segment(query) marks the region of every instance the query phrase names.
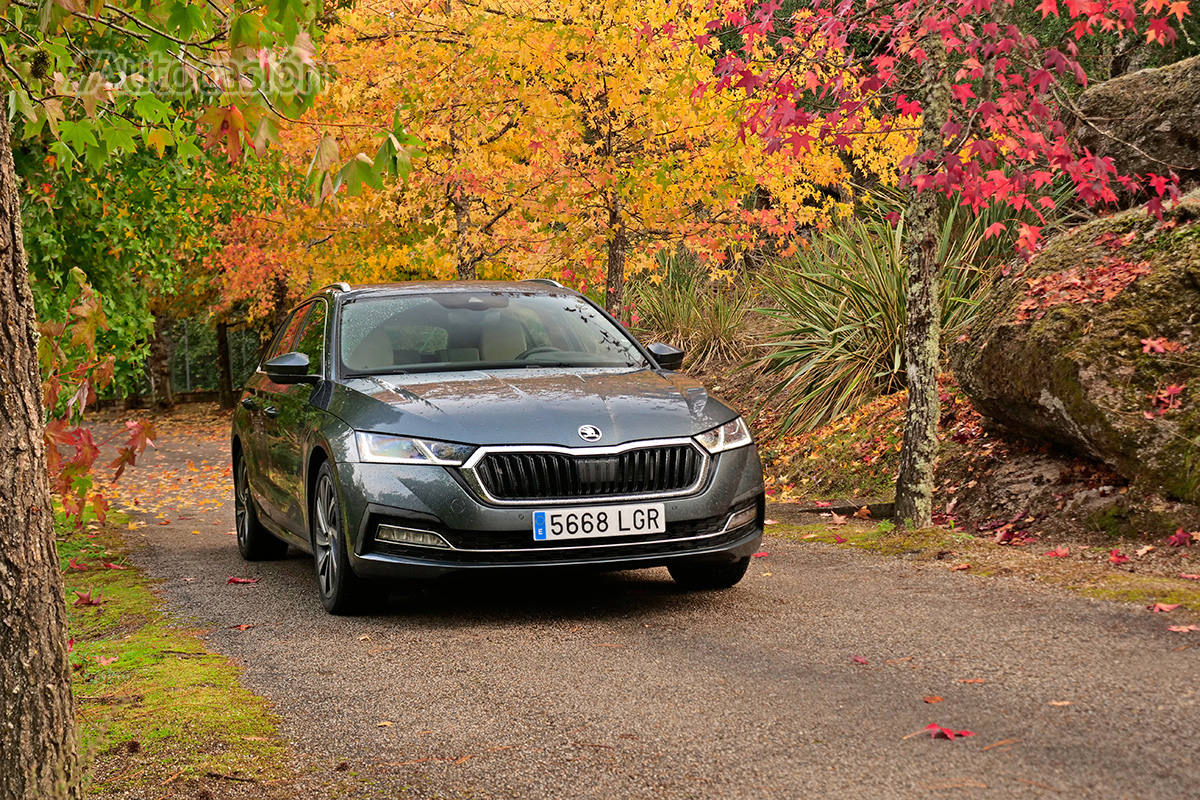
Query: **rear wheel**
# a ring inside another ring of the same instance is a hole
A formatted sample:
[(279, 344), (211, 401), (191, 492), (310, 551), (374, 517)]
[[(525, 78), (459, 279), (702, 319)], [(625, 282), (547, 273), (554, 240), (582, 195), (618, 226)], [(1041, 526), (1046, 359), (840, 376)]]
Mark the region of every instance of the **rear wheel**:
[(352, 569), (348, 560), (345, 527), (332, 470), (327, 462), (319, 468), (313, 495), (312, 522), (312, 540), (319, 594), (323, 606), (329, 613), (339, 615), (352, 614), (360, 609), (365, 595), (364, 581)]
[(683, 562), (672, 564), (668, 568), (673, 580), (683, 588), (691, 590), (716, 590), (732, 587), (742, 579), (748, 568), (750, 557), (745, 557), (732, 562), (715, 562), (711, 561)]
[(235, 466), (235, 530), (239, 552), (246, 561), (256, 561), (281, 559), (286, 555), (287, 544), (270, 534), (260, 523), (250, 491), (246, 461), (244, 457), (238, 457)]

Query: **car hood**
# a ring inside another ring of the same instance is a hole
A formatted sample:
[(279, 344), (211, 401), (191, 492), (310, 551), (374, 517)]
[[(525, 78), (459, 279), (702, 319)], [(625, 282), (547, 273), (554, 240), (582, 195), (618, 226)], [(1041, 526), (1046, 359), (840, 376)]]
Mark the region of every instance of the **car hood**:
[[(355, 429), (475, 444), (548, 444), (566, 446), (606, 446), (635, 440), (694, 435), (733, 419), (737, 414), (711, 396), (699, 383), (677, 374), (648, 369), (566, 369), (507, 370), (359, 377), (335, 386), (328, 409)], [(577, 433), (582, 425), (594, 425), (602, 431), (602, 439), (588, 443)]]

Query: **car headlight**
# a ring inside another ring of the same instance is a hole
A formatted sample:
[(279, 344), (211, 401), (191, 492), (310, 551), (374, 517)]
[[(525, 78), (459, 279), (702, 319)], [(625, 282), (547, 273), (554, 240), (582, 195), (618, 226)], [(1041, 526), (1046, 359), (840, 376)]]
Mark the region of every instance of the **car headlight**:
[(399, 464), (420, 464), (446, 466), (459, 466), (466, 461), (475, 450), (475, 446), (359, 431), (356, 436), (360, 460), (364, 462)]
[(698, 435), (694, 438), (709, 452), (713, 454), (745, 446), (751, 444), (753, 440), (745, 421), (739, 416), (733, 420), (718, 427)]

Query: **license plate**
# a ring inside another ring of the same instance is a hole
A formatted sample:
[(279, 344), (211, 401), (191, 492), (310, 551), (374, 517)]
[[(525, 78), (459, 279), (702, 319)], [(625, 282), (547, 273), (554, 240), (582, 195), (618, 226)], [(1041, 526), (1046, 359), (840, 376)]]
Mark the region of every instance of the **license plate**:
[(533, 537), (535, 541), (544, 541), (623, 536), (660, 533), (666, 532), (664, 504), (657, 504), (584, 507), (542, 510), (533, 512)]

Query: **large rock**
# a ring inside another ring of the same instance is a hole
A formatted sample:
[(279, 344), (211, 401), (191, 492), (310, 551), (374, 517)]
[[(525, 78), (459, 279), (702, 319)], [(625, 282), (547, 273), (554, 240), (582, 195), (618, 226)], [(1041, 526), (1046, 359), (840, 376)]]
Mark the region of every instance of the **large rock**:
[(1161, 68), (1147, 69), (1098, 84), (1084, 91), (1078, 100), (1078, 106), (1088, 120), (1077, 131), (1079, 141), (1094, 153), (1113, 158), (1119, 172), (1126, 174), (1168, 174), (1172, 169), (1179, 175), (1181, 187), (1186, 190), (1200, 184), (1200, 55)]
[(952, 346), (952, 359), (958, 380), (982, 415), (992, 422), (1030, 439), (1054, 442), (1103, 461), (1131, 479), (1181, 500), (1200, 504), (1200, 191), (1189, 194), (1161, 223), (1138, 208), (1087, 224), (1050, 240), (1022, 273), (1001, 279), (981, 308), (969, 338)]

